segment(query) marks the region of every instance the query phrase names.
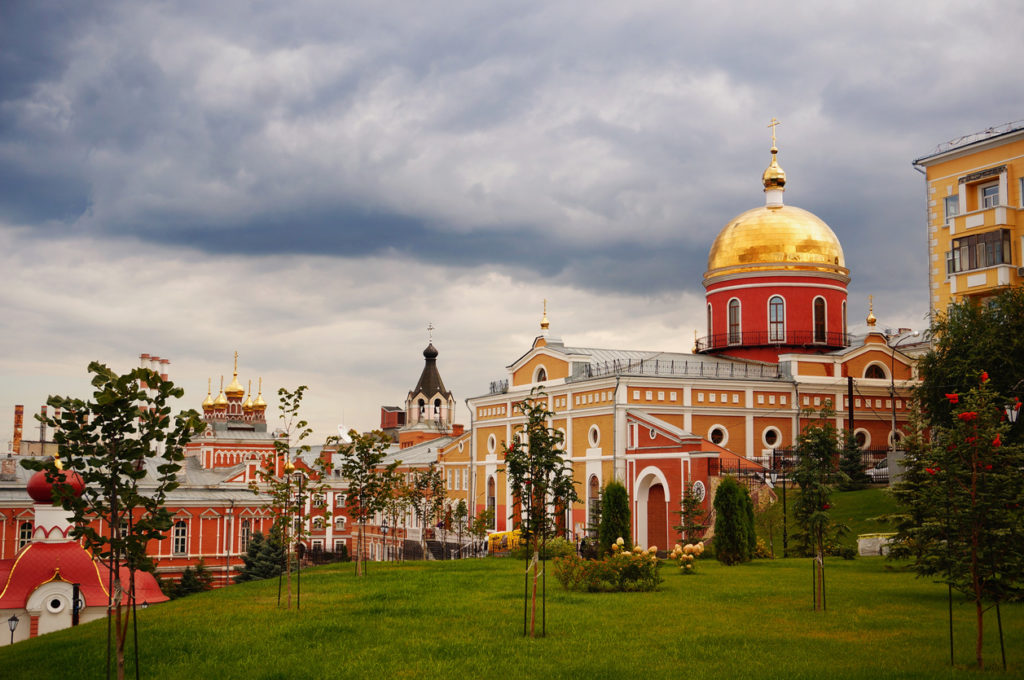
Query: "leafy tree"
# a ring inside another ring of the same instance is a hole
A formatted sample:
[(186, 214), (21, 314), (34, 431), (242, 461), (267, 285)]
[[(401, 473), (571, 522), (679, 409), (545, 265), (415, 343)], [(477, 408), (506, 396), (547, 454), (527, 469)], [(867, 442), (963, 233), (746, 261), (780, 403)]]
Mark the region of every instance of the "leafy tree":
[(445, 495), (444, 481), (440, 468), (432, 461), (427, 468), (414, 470), (410, 487), (409, 496), (413, 511), (423, 528), (421, 535), (421, 548), (425, 559), (427, 553), (426, 542), (427, 528), (435, 524), (440, 511), (443, 507)]
[(632, 550), (631, 535), (631, 516), (628, 493), (624, 485), (616, 480), (610, 480), (604, 489), (601, 498), (601, 519), (598, 529), (599, 547), (601, 554), (609, 554), (612, 550), (612, 546), (619, 538), (623, 538), (625, 550)]
[(759, 502), (755, 507), (755, 527), (759, 536), (766, 537), (771, 556), (774, 559), (774, 536), (776, 531), (782, 524), (784, 520), (781, 503), (767, 495), (763, 494)]
[(674, 514), (679, 514), (681, 523), (672, 527), (681, 534), (684, 544), (695, 544), (702, 540), (709, 526), (706, 522), (707, 514), (703, 506), (703, 496), (695, 491), (695, 485), (692, 481), (685, 485), (680, 505), (681, 509)]
[(383, 514), (391, 526), (393, 540), (398, 546), (399, 536), (399, 522), (404, 522), (411, 509), (410, 488), (405, 482), (402, 475), (396, 473), (387, 475), (381, 490), (383, 501)]
[[(522, 508), (520, 530), (525, 541), (531, 548), (533, 569), (530, 625), (529, 634), (534, 637), (537, 604), (536, 600), (539, 571), (539, 553), (547, 537), (555, 529), (561, 509), (578, 500), (571, 465), (567, 465), (562, 448), (563, 434), (549, 425), (553, 413), (547, 407), (547, 397), (542, 389), (534, 388), (528, 397), (516, 404), (516, 408), (525, 418), (523, 429), (510, 446), (504, 445), (506, 475), (515, 504)], [(542, 622), (542, 635), (546, 630), (546, 618)], [(524, 635), (528, 632), (524, 620)]]
[[(839, 528), (829, 515), (833, 480), (842, 477), (836, 470), (835, 460), (844, 443), (844, 434), (835, 426), (835, 414), (830, 401), (826, 401), (816, 420), (808, 423), (797, 437), (796, 447), (798, 456), (793, 476), (800, 489), (795, 503), (794, 517), (799, 527), (796, 537), (805, 552), (813, 556), (816, 564), (814, 594), (815, 610), (825, 609), (824, 574), (824, 559), (826, 544)], [(808, 411), (808, 416), (813, 415), (813, 411)]]
[[(985, 370), (991, 376), (989, 388), (995, 396), (996, 403), (1010, 403), (1022, 395), (1024, 372), (1024, 288), (1018, 286), (1006, 290), (982, 302), (971, 299), (953, 305), (933, 318), (927, 337), (932, 341), (932, 349), (918, 360), (918, 370), (922, 380), (918, 394), (929, 425), (948, 423), (955, 409), (945, 396), (950, 393), (965, 394), (976, 386), (978, 376)], [(1008, 442), (1020, 441), (1021, 427), (1006, 434)]]
[(392, 441), (386, 434), (379, 430), (363, 434), (350, 430), (348, 434), (349, 442), (341, 442), (337, 437), (329, 440), (337, 444), (337, 455), (340, 461), (339, 467), (342, 478), (347, 482), (346, 507), (349, 516), (357, 523), (356, 570), (358, 576), (365, 575), (365, 525), (374, 514), (384, 510), (391, 478), (400, 461), (395, 461), (386, 466), (382, 465)]
[(468, 524), (468, 528), (470, 533), (476, 540), (481, 542), (486, 539), (489, 530), (494, 526), (495, 514), (493, 509), (487, 509), (481, 511), (478, 515), (469, 519)]
[(191, 566), (186, 567), (181, 579), (178, 583), (174, 590), (174, 598), (180, 598), (195, 593), (207, 591), (212, 589), (212, 576), (207, 569), (203, 559), (200, 559), (194, 570)]
[(714, 497), (715, 523), (714, 546), (716, 557), (722, 563), (730, 566), (749, 561), (752, 555), (751, 536), (754, 532), (752, 520), (752, 505), (748, 490), (732, 477), (724, 477), (718, 486)]
[(952, 410), (948, 421), (932, 424), (930, 439), (913, 439), (905, 461), (906, 472), (895, 494), (907, 514), (898, 535), (903, 551), (914, 559), (914, 568), (919, 575), (938, 577), (973, 603), (976, 616), (976, 663), (982, 668), (983, 615), (988, 603), (998, 603), (1024, 597), (1024, 508), (1024, 445), (1009, 443), (1010, 426), (1005, 420), (1002, 401), (983, 372), (979, 384), (966, 393), (947, 393), (947, 401)]
[[(93, 402), (70, 397), (50, 396), (46, 404), (60, 411), (60, 419), (46, 417), (45, 422), (53, 428), (60, 459), (21, 461), (24, 468), (47, 471), (47, 477), (54, 485), (55, 501), (72, 514), (72, 536), (109, 564), (114, 585), (109, 595), (115, 631), (117, 678), (124, 679), (124, 651), (130, 617), (125, 615), (126, 595), (131, 602), (134, 573), (145, 559), (147, 543), (164, 538), (173, 521), (164, 506), (167, 494), (179, 486), (176, 478), (186, 445), (203, 426), (197, 412), (189, 410), (172, 417), (168, 399), (182, 397), (185, 392), (149, 369), (137, 368), (121, 376), (97, 361), (87, 367), (92, 376)], [(86, 486), (81, 495), (74, 494), (61, 468), (80, 476)], [(131, 575), (131, 584), (121, 582), (119, 565), (127, 565)], [(149, 460), (155, 460), (155, 476), (143, 486)], [(103, 534), (96, 526), (102, 527), (109, 533)]]
[[(308, 443), (302, 443), (313, 433), (307, 421), (301, 418), (299, 413), (306, 386), (302, 385), (292, 391), (280, 387), (278, 394), (282, 436), (274, 437), (275, 456), (265, 457), (257, 471), (258, 479), (250, 484), (251, 491), (267, 499), (264, 507), (271, 510), (275, 518), (275, 526), (280, 533), (282, 546), (285, 552), (284, 571), (286, 586), (286, 606), (290, 609), (292, 600), (291, 577), (293, 563), (298, 564), (291, 555), (296, 546), (309, 536), (310, 528), (304, 516), (306, 500), (326, 493), (331, 464), (322, 457), (316, 459), (304, 470), (297, 467), (292, 458), (292, 444), (296, 445), (295, 454), (298, 459), (312, 450)], [(331, 515), (330, 510), (323, 508), (325, 522)]]

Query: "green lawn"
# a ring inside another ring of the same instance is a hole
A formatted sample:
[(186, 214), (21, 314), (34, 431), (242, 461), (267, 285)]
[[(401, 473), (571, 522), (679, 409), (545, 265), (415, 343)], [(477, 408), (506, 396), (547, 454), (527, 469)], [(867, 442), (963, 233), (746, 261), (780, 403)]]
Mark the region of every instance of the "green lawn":
[[(850, 561), (828, 560), (828, 613), (812, 612), (810, 559), (759, 561), (729, 569), (705, 558), (696, 577), (682, 576), (666, 562), (663, 588), (657, 593), (611, 594), (566, 593), (549, 580), (548, 637), (534, 640), (522, 638), (522, 563), (509, 558), (371, 566), (369, 577), (357, 581), (349, 564), (304, 571), (302, 611), (283, 610), (276, 607), (277, 582), (256, 582), (189, 597), (140, 611), (140, 635), (144, 645), (142, 678), (230, 678), (602, 678), (926, 678), (974, 675), (949, 669), (945, 588), (892, 569), (879, 557)], [(106, 625), (98, 622), (0, 649), (0, 678), (101, 678)], [(991, 671), (988, 675), (1018, 677), (1024, 676), (1024, 605), (1002, 608), (1010, 673)], [(971, 609), (959, 604), (955, 606), (957, 661), (967, 667), (973, 658)], [(992, 670), (999, 666), (994, 611), (988, 620), (986, 656)]]

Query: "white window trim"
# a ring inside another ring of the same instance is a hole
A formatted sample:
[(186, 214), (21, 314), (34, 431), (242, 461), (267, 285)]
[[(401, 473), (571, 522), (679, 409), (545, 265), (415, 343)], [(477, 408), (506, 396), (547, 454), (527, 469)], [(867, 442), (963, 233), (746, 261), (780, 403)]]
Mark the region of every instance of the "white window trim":
[(600, 429), (596, 424), (592, 424), (588, 431), (588, 442), (591, 448), (597, 448), (600, 443), (601, 434)]
[[(767, 426), (762, 432), (761, 436), (763, 444), (765, 448), (780, 448), (780, 444), (782, 441), (782, 434), (778, 427), (772, 426)], [(767, 440), (767, 436), (769, 432), (776, 432), (776, 439), (775, 443), (769, 443)]]
[[(770, 296), (767, 302), (768, 338), (770, 343), (784, 343), (786, 338), (786, 301), (783, 296), (776, 294)], [(772, 329), (773, 325), (772, 320), (772, 301), (777, 298), (782, 301), (781, 338), (777, 339), (773, 336)]]
[(715, 423), (708, 428), (706, 439), (714, 444), (715, 443), (712, 437), (712, 434), (715, 429), (721, 429), (723, 433), (723, 440), (715, 445), (725, 447), (729, 440), (729, 431), (727, 427), (719, 423)]
[[(727, 331), (726, 336), (726, 345), (741, 345), (743, 333), (743, 314), (742, 303), (738, 297), (729, 298), (727, 305), (727, 312), (726, 325)], [(731, 319), (732, 302), (736, 301), (737, 317), (737, 339), (733, 341), (733, 333)]]

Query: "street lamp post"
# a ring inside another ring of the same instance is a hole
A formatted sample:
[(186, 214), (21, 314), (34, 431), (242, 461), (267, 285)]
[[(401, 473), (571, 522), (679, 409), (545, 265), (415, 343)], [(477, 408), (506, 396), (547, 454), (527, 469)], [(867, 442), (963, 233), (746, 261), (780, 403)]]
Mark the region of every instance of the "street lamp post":
[(12, 615), (8, 620), (9, 627), (11, 636), (10, 638), (10, 642), (13, 646), (15, 629), (16, 629), (19, 623), (19, 619), (16, 615)]
[(383, 537), (384, 549), (384, 553), (383, 557), (386, 561), (387, 557), (387, 542), (388, 526), (386, 518), (382, 520), (381, 526), (381, 530)]
[(913, 331), (913, 332), (894, 343), (890, 345), (891, 349), (890, 372), (890, 399), (892, 408), (891, 415), (891, 423), (890, 450), (892, 458), (889, 469), (890, 473), (893, 469), (892, 464), (895, 460), (897, 433), (896, 426), (896, 407), (895, 390), (894, 369), (895, 355), (897, 347), (904, 342), (919, 336), (919, 331)]

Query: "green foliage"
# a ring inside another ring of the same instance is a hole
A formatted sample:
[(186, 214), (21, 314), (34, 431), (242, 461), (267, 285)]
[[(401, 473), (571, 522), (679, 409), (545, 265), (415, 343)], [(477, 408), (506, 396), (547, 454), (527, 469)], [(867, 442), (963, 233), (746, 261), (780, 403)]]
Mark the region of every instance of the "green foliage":
[[(918, 575), (935, 577), (952, 586), (975, 605), (978, 636), (981, 640), (985, 603), (1024, 598), (1024, 474), (1024, 445), (1008, 443), (1009, 424), (1005, 422), (1001, 401), (983, 374), (979, 384), (966, 393), (952, 393), (946, 398), (953, 410), (947, 422), (932, 422), (931, 439), (913, 438), (905, 459), (906, 474), (895, 492), (905, 511), (897, 535), (900, 554), (910, 554)], [(976, 659), (980, 668), (984, 663), (979, 642)]]
[(601, 520), (598, 531), (599, 548), (601, 554), (610, 554), (612, 546), (619, 538), (623, 539), (627, 550), (632, 548), (631, 537), (631, 516), (628, 493), (624, 485), (616, 480), (610, 480), (604, 489), (601, 498)]
[[(922, 407), (931, 424), (948, 423), (955, 409), (945, 395), (951, 393), (965, 394), (975, 387), (979, 376), (984, 370), (990, 374), (990, 388), (997, 404), (1009, 403), (1021, 395), (1021, 380), (1024, 375), (1024, 288), (1017, 286), (1006, 290), (981, 303), (971, 299), (952, 305), (934, 317), (928, 335), (933, 343), (932, 350), (919, 358), (918, 367), (922, 382), (918, 390)], [(1019, 442), (1022, 429), (1018, 427), (1006, 437), (1009, 442)]]
[(685, 486), (680, 504), (681, 509), (675, 512), (680, 518), (681, 523), (672, 527), (679, 532), (686, 544), (695, 544), (702, 541), (709, 526), (707, 522), (707, 514), (704, 509), (702, 499), (695, 493), (693, 482), (688, 482)]
[(337, 455), (341, 462), (339, 468), (341, 477), (347, 483), (346, 508), (349, 515), (358, 525), (357, 546), (355, 558), (357, 574), (363, 575), (365, 523), (376, 513), (384, 511), (394, 485), (395, 470), (401, 461), (396, 461), (381, 467), (392, 441), (386, 434), (379, 430), (364, 434), (351, 430), (348, 434), (350, 442), (342, 442), (336, 437), (328, 441), (337, 444)]
[[(52, 429), (64, 472), (59, 471), (57, 460), (23, 460), (22, 465), (31, 470), (46, 470), (47, 479), (54, 485), (54, 501), (70, 513), (73, 526), (70, 535), (103, 560), (135, 570), (146, 562), (146, 547), (151, 540), (163, 540), (173, 520), (164, 505), (168, 493), (178, 487), (177, 475), (187, 442), (204, 427), (196, 411), (181, 412), (172, 418), (168, 400), (182, 397), (185, 392), (149, 369), (137, 368), (121, 376), (97, 361), (89, 364), (94, 389), (92, 402), (70, 397), (49, 396), (47, 404), (60, 412), (60, 418), (43, 418)], [(109, 594), (114, 609), (118, 678), (124, 677), (124, 649), (130, 617), (122, 615), (125, 591), (118, 569), (113, 569), (113, 591)], [(86, 485), (81, 495), (75, 495), (65, 480), (69, 473), (78, 473)], [(150, 459), (155, 461), (155, 478), (146, 479)]]
[(481, 511), (477, 516), (469, 519), (468, 524), (470, 534), (477, 539), (485, 539), (489, 530), (493, 529), (495, 517), (493, 509), (487, 509)]
[[(540, 560), (547, 560), (576, 554), (576, 547), (574, 543), (561, 537), (552, 537), (542, 544), (538, 553)], [(528, 559), (532, 554), (532, 549), (524, 543), (510, 553), (513, 558), (522, 559)]]
[(625, 551), (618, 551), (601, 560), (591, 560), (583, 559), (574, 554), (556, 558), (553, 564), (555, 576), (564, 589), (569, 590), (592, 592), (647, 592), (656, 590), (664, 579), (660, 576), (661, 563), (654, 555), (646, 552), (637, 553)]
[(753, 523), (753, 506), (747, 489), (731, 477), (724, 477), (718, 487), (714, 497), (715, 521), (715, 533), (713, 542), (716, 558), (725, 565), (733, 565), (749, 561), (756, 543), (756, 535)]
[[(775, 535), (779, 532), (784, 520), (781, 501), (772, 498), (766, 494), (762, 494), (759, 502), (754, 508), (754, 526), (759, 539), (755, 557), (775, 557), (774, 545)], [(761, 542), (765, 543), (767, 555), (762, 555), (760, 547)]]
[(212, 576), (207, 569), (203, 559), (199, 559), (195, 569), (190, 566), (186, 568), (180, 580), (173, 589), (172, 597), (177, 598), (183, 597), (195, 593), (212, 590)]
[(276, 577), (283, 571), (284, 561), (284, 552), (283, 547), (273, 531), (269, 538), (265, 539), (261, 532), (255, 532), (252, 537), (246, 553), (243, 557), (244, 566), (242, 571), (235, 579), (236, 583)]
[(845, 491), (852, 491), (862, 489), (871, 481), (866, 472), (862, 453), (851, 434), (847, 432), (844, 437), (844, 442), (839, 463), (839, 468), (842, 473), (838, 489)]
[(543, 537), (554, 533), (558, 518), (572, 502), (579, 501), (570, 465), (566, 465), (562, 432), (548, 425), (554, 413), (547, 409), (547, 398), (542, 388), (533, 388), (529, 397), (517, 403), (516, 408), (525, 418), (523, 429), (513, 441), (512, 446), (504, 445), (505, 469), (514, 504), (523, 509), (522, 516), (511, 519), (521, 521), (519, 528), (525, 541), (531, 544), (535, 553)]

